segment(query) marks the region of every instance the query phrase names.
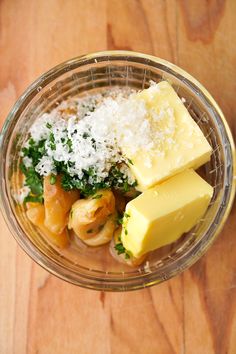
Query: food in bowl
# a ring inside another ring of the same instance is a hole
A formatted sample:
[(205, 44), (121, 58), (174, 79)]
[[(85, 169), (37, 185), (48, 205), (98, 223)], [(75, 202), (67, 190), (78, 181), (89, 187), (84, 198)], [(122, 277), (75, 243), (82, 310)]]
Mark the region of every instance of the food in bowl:
[(203, 216), (210, 202), (214, 189), (194, 171), (209, 160), (212, 150), (210, 145), (198, 126), (188, 112), (182, 101), (168, 82), (163, 81), (157, 84), (152, 82), (148, 89), (138, 92), (128, 89), (113, 89), (102, 94), (70, 99), (63, 102), (55, 109), (38, 117), (29, 130), (28, 139), (22, 148), (20, 169), (17, 173), (22, 175), (22, 185), (14, 196), (17, 202), (25, 204), (27, 217), (41, 232), (59, 247), (67, 247), (74, 236), (90, 247), (101, 246), (111, 241), (111, 252), (119, 260), (133, 266), (142, 263), (149, 252), (177, 240), (182, 234), (189, 231)]

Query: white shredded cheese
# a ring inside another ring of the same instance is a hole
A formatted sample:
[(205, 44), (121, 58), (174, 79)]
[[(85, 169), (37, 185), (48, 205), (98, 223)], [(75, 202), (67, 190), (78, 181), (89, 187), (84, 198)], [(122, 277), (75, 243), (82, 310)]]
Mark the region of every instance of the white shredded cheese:
[(56, 173), (56, 171), (54, 165), (53, 159), (47, 156), (43, 156), (38, 164), (35, 169), (40, 175), (46, 176), (52, 173)]
[(30, 132), (31, 136), (36, 142), (41, 140), (43, 139), (47, 139), (50, 133), (50, 131), (47, 127), (47, 124), (53, 124), (56, 120), (56, 111), (54, 110), (50, 113), (45, 113), (39, 118), (41, 119), (36, 119), (36, 120), (32, 126), (31, 125)]
[[(172, 136), (175, 130), (174, 110), (167, 105), (159, 112), (147, 109), (145, 101), (137, 98), (133, 91), (125, 91), (123, 88), (109, 91), (106, 95), (96, 95), (64, 101), (50, 113), (46, 113), (37, 119), (30, 130), (31, 137), (37, 142), (46, 139), (45, 149), (47, 154), (41, 158), (35, 170), (41, 175), (45, 176), (55, 172), (54, 160), (64, 162), (68, 167), (68, 171), (71, 176), (83, 177), (84, 172), (92, 168), (96, 175), (97, 183), (107, 177), (111, 167), (126, 161), (122, 153), (124, 146), (130, 157), (136, 155), (140, 150), (155, 154), (163, 154), (162, 144), (167, 144), (171, 146), (174, 142)], [(121, 171), (128, 177), (129, 183), (135, 182), (128, 166)], [(147, 159), (143, 164), (148, 168), (152, 168), (151, 160), (147, 153)], [(156, 92), (156, 84), (152, 82), (149, 93)], [(24, 158), (26, 167), (31, 165), (30, 159)], [(162, 121), (167, 115), (169, 120), (164, 119), (165, 125), (163, 130)], [(153, 129), (151, 121), (155, 122), (155, 129)]]

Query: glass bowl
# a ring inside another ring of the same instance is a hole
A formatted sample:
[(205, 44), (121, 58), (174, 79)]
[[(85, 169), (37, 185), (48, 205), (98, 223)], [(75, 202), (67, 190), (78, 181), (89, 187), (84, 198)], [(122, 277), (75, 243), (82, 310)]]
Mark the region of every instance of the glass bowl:
[[(74, 284), (91, 289), (114, 291), (122, 291), (138, 289), (157, 284), (178, 274), (198, 260), (213, 242), (220, 231), (229, 213), (235, 190), (234, 178), (235, 172), (235, 154), (233, 141), (230, 130), (220, 109), (209, 93), (195, 79), (178, 67), (164, 60), (144, 54), (126, 51), (106, 51), (78, 57), (61, 64), (44, 74), (30, 86), (18, 100), (9, 114), (1, 132), (0, 149), (1, 208), (5, 219), (13, 235), (20, 245), (36, 262), (55, 275)], [(100, 92), (113, 86), (130, 87), (139, 90), (149, 86), (150, 80), (157, 82), (164, 80), (169, 81), (183, 100), (190, 114), (200, 127), (213, 149), (211, 160), (199, 171), (214, 188), (214, 194), (209, 207), (205, 215), (193, 229), (171, 245), (152, 252), (145, 264), (135, 268), (131, 268), (113, 259), (109, 252), (109, 246), (93, 248), (74, 244), (66, 249), (58, 249), (46, 239), (27, 219), (24, 208), (16, 205), (12, 196), (20, 182), (18, 177), (13, 178), (14, 172), (19, 164), (19, 150), (27, 136), (27, 130), (37, 116), (55, 107), (61, 102), (69, 97), (78, 96)]]

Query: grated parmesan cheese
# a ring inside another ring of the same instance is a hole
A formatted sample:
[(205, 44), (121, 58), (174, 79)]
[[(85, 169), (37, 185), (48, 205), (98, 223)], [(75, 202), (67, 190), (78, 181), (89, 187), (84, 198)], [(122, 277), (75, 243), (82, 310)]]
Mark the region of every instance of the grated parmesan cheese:
[[(42, 157), (35, 169), (41, 175), (46, 176), (56, 172), (54, 161), (63, 162), (67, 165), (68, 173), (81, 179), (86, 171), (93, 170), (98, 183), (108, 176), (110, 168), (120, 163), (122, 172), (128, 177), (129, 183), (133, 183), (134, 179), (129, 168), (123, 162), (128, 164), (128, 160), (122, 153), (122, 148), (125, 146), (131, 157), (141, 150), (158, 154), (163, 154), (163, 149), (155, 148), (164, 144), (173, 144), (172, 136), (175, 130), (174, 111), (168, 105), (160, 112), (148, 109), (144, 100), (137, 98), (133, 90), (121, 89), (109, 90), (105, 95), (98, 94), (64, 101), (50, 113), (45, 113), (35, 121), (30, 130), (30, 134), (36, 143), (45, 138), (46, 154)], [(163, 131), (161, 122), (168, 113), (168, 121)], [(33, 162), (24, 157), (23, 163), (28, 167)], [(147, 168), (151, 168), (151, 161), (148, 157), (144, 163)], [(152, 81), (150, 89), (150, 94), (156, 90), (156, 85)], [(153, 130), (151, 121), (157, 125), (157, 129)], [(94, 177), (91, 177), (91, 183), (94, 182)]]

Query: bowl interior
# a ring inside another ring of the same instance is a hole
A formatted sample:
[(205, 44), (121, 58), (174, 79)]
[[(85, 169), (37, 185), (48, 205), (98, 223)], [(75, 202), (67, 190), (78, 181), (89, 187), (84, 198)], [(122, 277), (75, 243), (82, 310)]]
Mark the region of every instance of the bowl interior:
[[(209, 97), (193, 82), (180, 71), (162, 61), (133, 56), (112, 55), (101, 55), (76, 59), (61, 65), (43, 76), (34, 84), (30, 88), (13, 109), (3, 130), (2, 137), (2, 198), (4, 211), (14, 235), (25, 250), (39, 263), (52, 272), (67, 280), (83, 286), (100, 289), (115, 290), (122, 290), (138, 288), (162, 281), (176, 274), (195, 261), (200, 256), (213, 240), (216, 233), (223, 221), (231, 193), (233, 170), (233, 161), (231, 144), (226, 130), (219, 113)], [(90, 248), (73, 240), (69, 248), (62, 250), (57, 248), (46, 239), (27, 219), (24, 208), (16, 205), (12, 197), (20, 182), (17, 174), (12, 178), (19, 165), (19, 151), (27, 136), (27, 131), (35, 119), (44, 112), (48, 112), (68, 98), (92, 94), (107, 90), (114, 86), (123, 87), (129, 87), (139, 90), (149, 87), (150, 80), (157, 82), (164, 80), (169, 81), (175, 89), (180, 97), (184, 99), (184, 103), (193, 118), (200, 127), (213, 149), (211, 160), (198, 171), (214, 188), (214, 194), (208, 210), (203, 219), (188, 233), (184, 235), (175, 243), (150, 253), (147, 263), (136, 268), (131, 268), (124, 264), (118, 262), (111, 257), (108, 246)]]

